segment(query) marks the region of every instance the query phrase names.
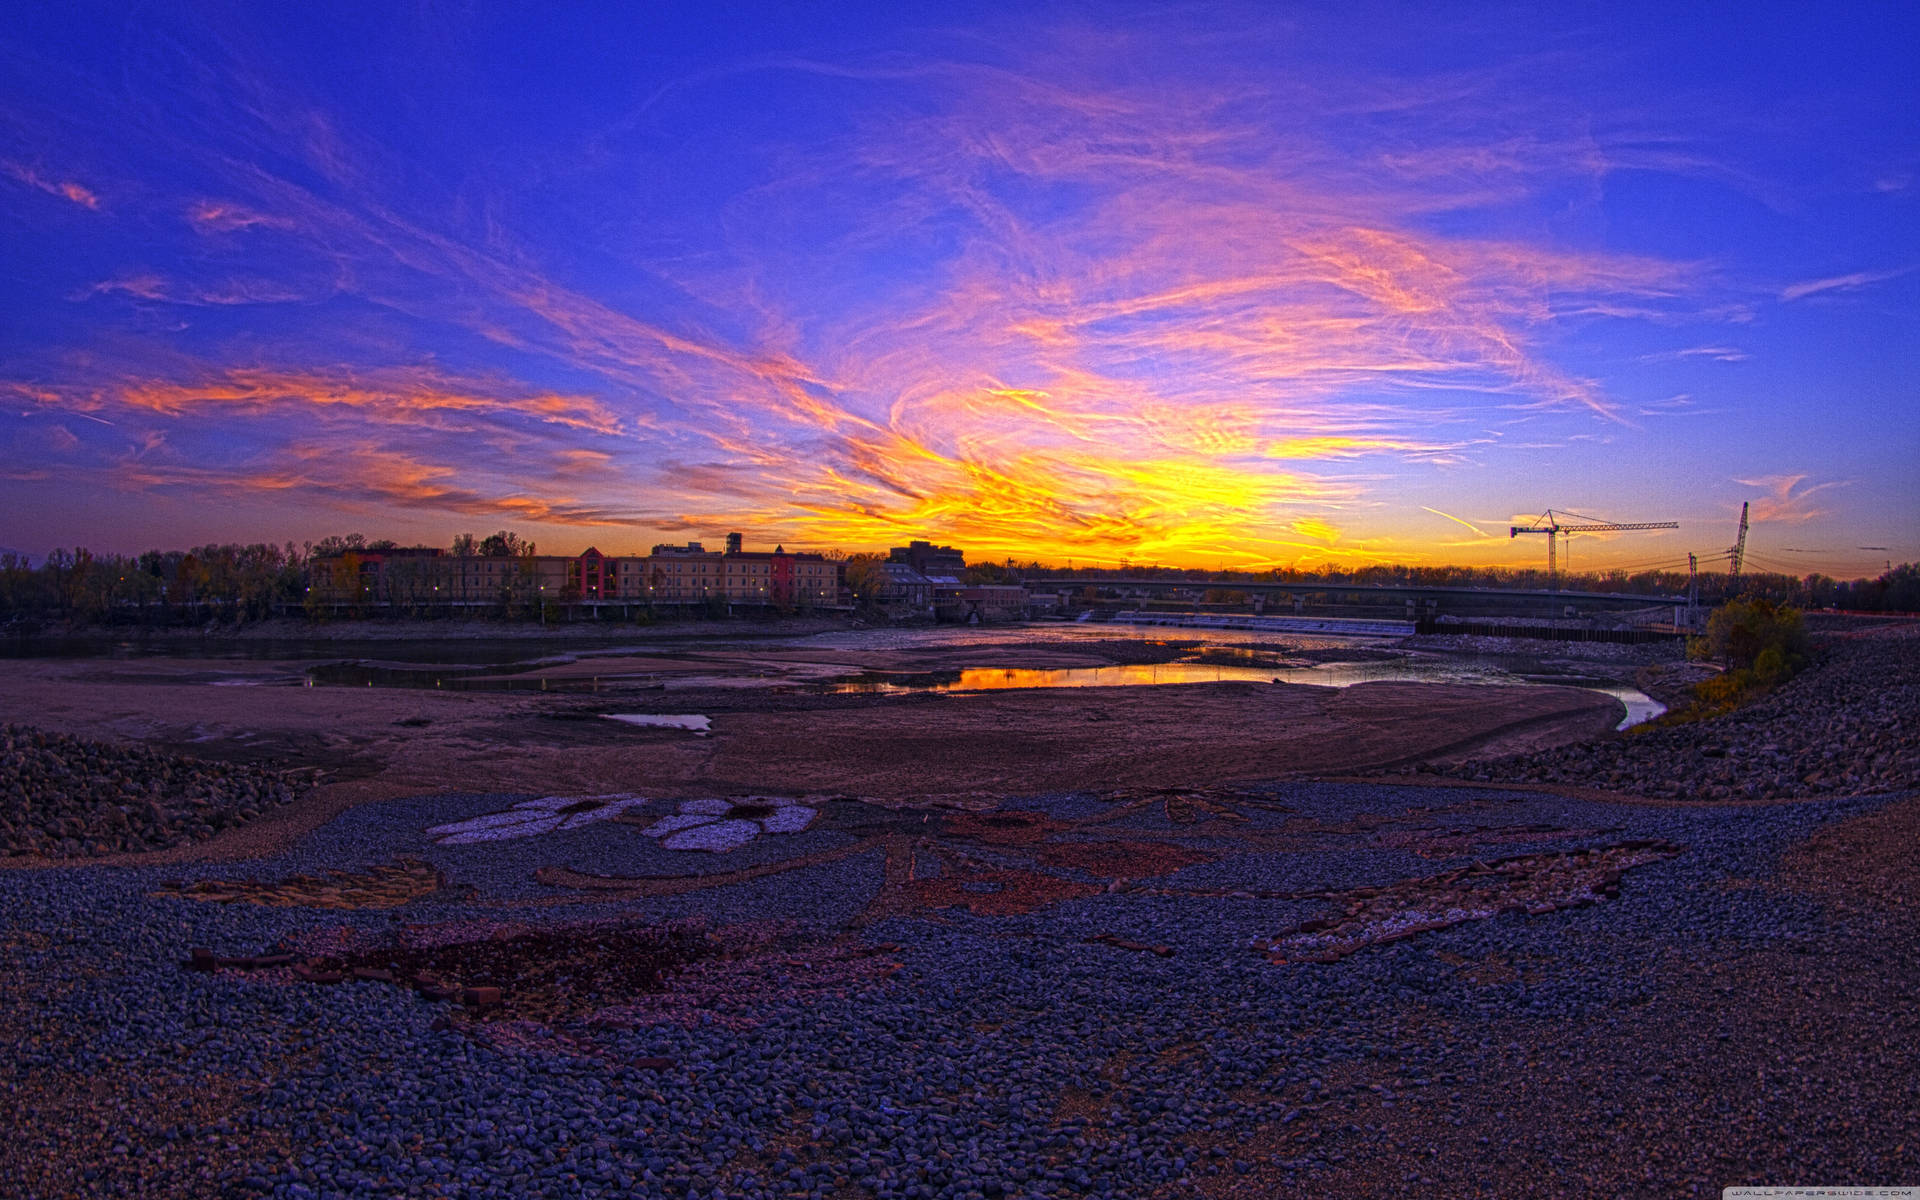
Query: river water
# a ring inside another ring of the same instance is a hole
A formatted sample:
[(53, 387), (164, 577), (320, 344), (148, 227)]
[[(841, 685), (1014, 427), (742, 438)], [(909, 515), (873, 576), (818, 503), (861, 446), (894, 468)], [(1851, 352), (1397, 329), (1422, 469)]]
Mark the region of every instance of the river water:
[[(710, 651), (740, 652), (748, 648), (858, 651), (978, 648), (988, 658), (992, 647), (1054, 646), (1120, 640), (1187, 646), (1216, 660), (1059, 669), (980, 667), (921, 673), (849, 672), (805, 685), (832, 692), (984, 691), (1017, 688), (1137, 686), (1206, 682), (1279, 682), (1338, 687), (1385, 681), (1493, 685), (1535, 684), (1581, 687), (1614, 696), (1627, 708), (1623, 729), (1663, 713), (1665, 708), (1637, 689), (1554, 660), (1548, 643), (1534, 653), (1494, 656), (1408, 652), (1392, 649), (1397, 639), (1279, 632), (1162, 628), (1090, 623), (1044, 623), (1018, 626), (947, 626), (838, 631), (804, 636), (701, 634), (557, 641), (525, 638), (401, 639), (355, 642), (324, 640), (165, 639), (150, 641), (103, 638), (14, 641), (0, 646), (0, 657), (174, 658), (308, 663), (305, 682), (312, 686), (426, 687), (453, 690), (600, 690), (599, 681), (572, 676), (549, 678), (541, 668), (586, 659), (607, 660), (610, 680), (620, 676), (620, 657)], [(792, 680), (771, 673), (764, 678), (728, 678), (728, 686), (792, 686)], [(715, 680), (687, 680), (671, 685), (677, 688)]]
[(1567, 686), (1602, 692), (1621, 700), (1627, 712), (1617, 728), (1624, 729), (1665, 713), (1665, 707), (1636, 688), (1589, 676), (1514, 673), (1492, 660), (1412, 657), (1398, 661), (1336, 662), (1298, 666), (1236, 666), (1205, 663), (1172, 663), (1060, 669), (976, 668), (897, 678), (872, 674), (827, 686), (834, 692), (902, 693), (916, 691), (966, 692), (1028, 688), (1071, 688), (1219, 682), (1273, 682), (1338, 687), (1370, 682), (1406, 682), (1497, 685), (1533, 684)]
[[(1371, 682), (1569, 686), (1602, 692), (1621, 701), (1626, 711), (1620, 730), (1664, 714), (1666, 707), (1637, 689), (1610, 679), (1573, 671), (1543, 654), (1489, 656), (1402, 652), (1391, 658), (1373, 657), (1396, 639), (1189, 629), (1143, 629), (1117, 625), (1076, 625), (1023, 627), (1019, 641), (1048, 644), (1127, 638), (1153, 642), (1198, 643), (1205, 648), (1278, 660), (1242, 665), (1209, 661), (1048, 669), (987, 667), (906, 675), (870, 673), (828, 686), (838, 692), (980, 691), (1025, 688), (1132, 686), (1234, 681), (1342, 687)], [(1003, 644), (1010, 640), (1006, 629), (935, 629), (821, 635), (805, 644), (902, 648)], [(1298, 651), (1363, 654), (1361, 661), (1290, 662)], [(860, 643), (838, 640), (869, 637)]]

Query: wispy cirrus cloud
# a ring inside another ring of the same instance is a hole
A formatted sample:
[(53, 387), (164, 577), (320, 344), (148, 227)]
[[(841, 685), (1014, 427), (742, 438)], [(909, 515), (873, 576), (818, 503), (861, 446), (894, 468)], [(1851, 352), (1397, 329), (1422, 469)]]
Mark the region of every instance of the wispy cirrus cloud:
[[(225, 453), (128, 470), (115, 485), (366, 499), (416, 510), (655, 530), (737, 526), (789, 541), (868, 546), (930, 534), (991, 552), (1246, 562), (1385, 555), (1387, 546), (1352, 529), (1377, 480), (1354, 469), (1459, 467), (1503, 447), (1489, 427), (1514, 412), (1627, 427), (1644, 411), (1555, 353), (1560, 331), (1601, 321), (1696, 313), (1708, 300), (1701, 266), (1437, 218), (1583, 191), (1620, 166), (1706, 172), (1680, 145), (1598, 129), (1584, 113), (1541, 111), (1515, 99), (1515, 69), (1428, 81), (1130, 68), (1153, 46), (1072, 30), (962, 58), (928, 53), (863, 62), (772, 61), (688, 79), (584, 142), (587, 162), (487, 163), (444, 196), (413, 162), (260, 63), (201, 46), (202, 62), (152, 83), (138, 152), (192, 165), (153, 205), (182, 244), (66, 294), (96, 310), (181, 306), (165, 354), (96, 349), (76, 383), (57, 362), (21, 379), (64, 378), (50, 403), (150, 431), (222, 441)], [(768, 71), (796, 77), (837, 113), (829, 131), (775, 127), (736, 153), (746, 180), (696, 211), (653, 212), (628, 196), (656, 125), (733, 110), (723, 88)], [(475, 486), (475, 438), (525, 457), (499, 486)]]
[(354, 424), (433, 426), (454, 433), (477, 431), (476, 418), (556, 426), (586, 434), (613, 435), (623, 430), (619, 416), (595, 397), (529, 389), (506, 380), (451, 376), (429, 368), (321, 369), (291, 371), (257, 368), (231, 368), (207, 372), (193, 379), (135, 377), (60, 387), (19, 388), (42, 404), (93, 414), (107, 412), (179, 421), (235, 421), (251, 417), (305, 420), (345, 416)]
[[(1286, 438), (1268, 445), (1264, 452), (1269, 458), (1316, 460), (1357, 458), (1377, 454), (1391, 455), (1410, 460), (1449, 465), (1464, 461), (1464, 451), (1470, 443), (1427, 443), (1384, 437), (1361, 437), (1342, 435), (1318, 435)], [(1473, 444), (1490, 444), (1493, 439), (1481, 438)]]
[(232, 306), (287, 303), (317, 299), (329, 294), (326, 288), (300, 288), (283, 279), (234, 277), (194, 282), (170, 279), (151, 273), (135, 273), (100, 281), (69, 295), (70, 300), (116, 295), (155, 303), (201, 306)]
[(1639, 361), (1653, 363), (1702, 359), (1719, 362), (1739, 362), (1748, 360), (1751, 356), (1748, 352), (1734, 347), (1716, 344), (1696, 346), (1644, 355), (1640, 356)]
[(1644, 403), (1638, 409), (1639, 415), (1656, 418), (1713, 416), (1724, 410), (1714, 407), (1701, 407), (1690, 394), (1682, 393)]
[[(1537, 404), (1583, 408), (1613, 419), (1620, 411), (1594, 384), (1559, 369), (1529, 346), (1541, 325), (1603, 297), (1655, 304), (1689, 288), (1685, 265), (1562, 252), (1497, 242), (1437, 238), (1416, 230), (1407, 188), (1358, 181), (1311, 129), (1274, 130), (1226, 119), (1227, 100), (1204, 92), (1171, 96), (1110, 90), (1087, 95), (1006, 73), (974, 70), (941, 77), (964, 96), (917, 122), (896, 122), (860, 140), (849, 154), (854, 167), (893, 187), (900, 226), (852, 230), (837, 251), (911, 237), (929, 211), (976, 230), (922, 313), (891, 330), (923, 347), (954, 343), (955, 354), (1055, 371), (1064, 358), (1083, 374), (1122, 384), (1149, 360), (1197, 391), (1216, 383), (1301, 400), (1375, 385), (1403, 395), (1424, 389), (1514, 392)], [(1006, 199), (1022, 181), (1033, 187), (1079, 189), (1085, 200), (1068, 212), (1032, 214)], [(888, 339), (884, 328), (858, 340), (863, 348)]]
[(7, 159), (0, 159), (0, 173), (24, 185), (90, 210), (100, 209), (100, 198), (93, 190), (73, 180), (48, 176), (25, 164)]
[(118, 294), (149, 301), (168, 301), (171, 297), (167, 281), (156, 274), (140, 273), (119, 276), (112, 279), (103, 280), (70, 294), (68, 299), (77, 300), (99, 295)]
[(293, 220), (287, 217), (271, 215), (255, 211), (237, 203), (202, 199), (191, 204), (187, 210), (187, 219), (194, 228), (203, 232), (226, 233), (256, 229), (289, 231), (295, 228)]
[(517, 519), (541, 524), (591, 527), (630, 525), (639, 514), (634, 508), (602, 504), (555, 492), (540, 462), (519, 463), (520, 470), (480, 474), (373, 442), (328, 442), (321, 444), (292, 443), (276, 450), (267, 460), (236, 471), (177, 461), (130, 461), (117, 465), (111, 474), (146, 490), (257, 499), (279, 495), (329, 504), (348, 512), (375, 515), (386, 509), (419, 510), (472, 517)]
[(1783, 288), (1779, 294), (1780, 300), (1789, 302), (1820, 294), (1837, 291), (1852, 291), (1907, 275), (1920, 268), (1910, 264), (1904, 267), (1877, 271), (1863, 271), (1799, 282)]
[(1735, 480), (1745, 486), (1764, 489), (1768, 494), (1752, 504), (1752, 521), (1802, 524), (1826, 515), (1831, 511), (1817, 506), (1813, 497), (1836, 488), (1847, 486), (1848, 481), (1832, 480), (1804, 486), (1809, 476), (1804, 474), (1781, 475)]

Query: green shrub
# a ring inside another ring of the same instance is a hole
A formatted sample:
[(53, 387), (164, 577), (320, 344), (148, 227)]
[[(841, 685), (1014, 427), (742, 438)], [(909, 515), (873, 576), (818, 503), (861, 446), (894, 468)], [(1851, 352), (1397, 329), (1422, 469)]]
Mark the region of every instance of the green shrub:
[(1749, 690), (1752, 680), (1751, 672), (1743, 670), (1725, 672), (1695, 685), (1693, 691), (1696, 698), (1702, 702), (1711, 705), (1723, 705), (1737, 701)]
[(1770, 687), (1782, 681), (1792, 673), (1787, 655), (1781, 646), (1769, 645), (1756, 655), (1752, 671), (1758, 682), (1763, 686)]
[(1702, 720), (1736, 708), (1790, 678), (1806, 664), (1808, 643), (1798, 610), (1776, 606), (1764, 599), (1732, 601), (1713, 611), (1705, 635), (1688, 641), (1688, 657), (1698, 660), (1718, 660), (1725, 668), (1720, 675), (1697, 684), (1691, 689), (1696, 703), (1685, 712), (1685, 720)]
[[(1699, 657), (1716, 659), (1729, 669), (1752, 668), (1768, 683), (1783, 681), (1806, 663), (1807, 638), (1798, 609), (1775, 605), (1764, 599), (1732, 601), (1719, 607), (1710, 616), (1704, 638), (1696, 639)], [(1767, 667), (1761, 668), (1762, 656), (1767, 656)]]

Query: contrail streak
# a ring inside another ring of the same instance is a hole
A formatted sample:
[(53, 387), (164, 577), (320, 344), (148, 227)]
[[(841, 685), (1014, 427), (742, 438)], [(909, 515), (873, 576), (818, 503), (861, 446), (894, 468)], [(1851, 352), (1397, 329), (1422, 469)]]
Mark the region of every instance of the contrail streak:
[(1419, 506), (1425, 511), (1438, 515), (1455, 522), (1472, 530), (1482, 537), (1492, 537), (1487, 532), (1471, 522), (1440, 510), (1423, 505)]

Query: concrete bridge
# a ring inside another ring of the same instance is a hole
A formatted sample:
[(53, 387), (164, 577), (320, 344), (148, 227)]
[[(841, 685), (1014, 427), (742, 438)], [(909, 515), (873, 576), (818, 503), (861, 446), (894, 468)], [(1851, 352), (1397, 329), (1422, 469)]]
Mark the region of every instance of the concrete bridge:
[(1211, 589), (1244, 593), (1253, 601), (1256, 612), (1276, 613), (1362, 609), (1378, 615), (1413, 620), (1444, 616), (1491, 619), (1567, 619), (1658, 608), (1685, 609), (1685, 597), (1591, 592), (1444, 586), (1332, 584), (1322, 581), (1296, 582), (1251, 582), (1228, 579), (1146, 579), (1117, 575), (1053, 581), (1030, 580), (1028, 587), (1092, 588), (1116, 591), (1123, 600), (1154, 600), (1196, 603)]

